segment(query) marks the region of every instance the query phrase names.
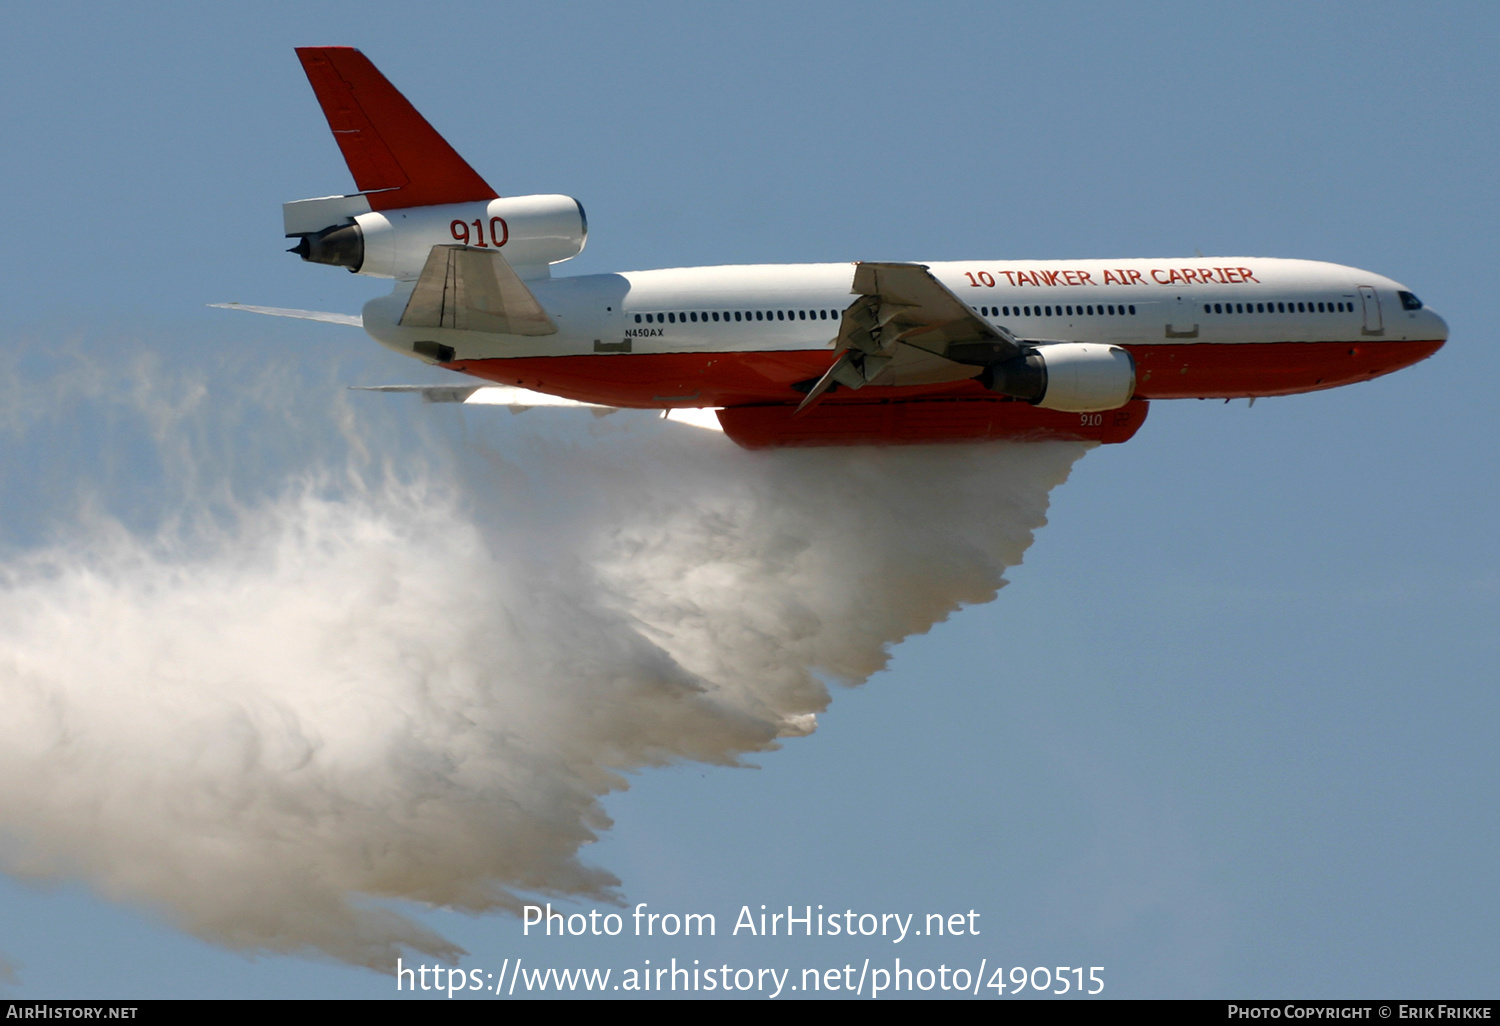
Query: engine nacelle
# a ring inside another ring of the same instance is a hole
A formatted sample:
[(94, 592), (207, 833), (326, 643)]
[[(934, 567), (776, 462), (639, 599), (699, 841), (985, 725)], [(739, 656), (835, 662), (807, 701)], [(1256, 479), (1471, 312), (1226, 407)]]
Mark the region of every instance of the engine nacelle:
[(1079, 413), (1116, 409), (1129, 401), (1135, 390), (1136, 378), (1133, 359), (1124, 348), (1096, 343), (1057, 343), (1035, 347), (1023, 356), (987, 368), (980, 378), (990, 390), (1025, 400), (1040, 408)]
[(522, 277), (546, 276), (548, 265), (575, 257), (584, 247), (587, 236), (586, 215), (578, 201), (560, 194), (498, 198), (490, 201), (372, 211), (364, 196), (336, 197), (285, 204), (284, 215), (288, 237), (301, 237), (294, 250), (305, 260), (345, 267), (354, 273), (403, 280), (418, 278), (434, 245), (462, 244), (479, 248), (498, 248)]

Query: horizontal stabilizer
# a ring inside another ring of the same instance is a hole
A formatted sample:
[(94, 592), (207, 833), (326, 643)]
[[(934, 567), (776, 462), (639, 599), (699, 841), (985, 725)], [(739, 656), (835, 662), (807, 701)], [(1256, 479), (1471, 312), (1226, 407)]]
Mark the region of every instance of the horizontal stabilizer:
[(235, 310), (273, 316), (301, 319), (333, 323), (356, 327), (362, 327), (362, 319), (360, 315), (343, 314), (339, 313), (248, 305), (236, 303), (215, 303), (206, 305), (211, 307)]
[(558, 328), (498, 250), (451, 245), (433, 246), (399, 323), (404, 327), (439, 328), (510, 335), (539, 336), (555, 334)]
[(305, 47), (296, 51), (360, 192), (366, 193), (374, 211), (496, 199), (497, 194), (360, 51), (349, 47)]

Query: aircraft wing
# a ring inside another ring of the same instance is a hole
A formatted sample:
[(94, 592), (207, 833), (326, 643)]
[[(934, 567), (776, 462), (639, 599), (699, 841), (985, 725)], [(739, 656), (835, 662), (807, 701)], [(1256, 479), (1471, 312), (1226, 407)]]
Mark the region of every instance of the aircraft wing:
[[(583, 402), (512, 386), (458, 384), (454, 385), (407, 385), (351, 386), (351, 390), (359, 390), (392, 393), (419, 393), (425, 403), (459, 403), (467, 405), (505, 406), (515, 413), (537, 408), (560, 408), (587, 409), (597, 417), (619, 412), (621, 408)], [(714, 408), (675, 408), (660, 411), (662, 418), (672, 422), (710, 430), (723, 431)]]
[(412, 393), (421, 395), (425, 403), (458, 403), (480, 405), (502, 405), (517, 409), (549, 407), (584, 408), (611, 413), (619, 408), (577, 401), (513, 386), (497, 386), (474, 383), (453, 385), (399, 385), (349, 386), (354, 390), (394, 393)]
[(863, 262), (856, 264), (852, 292), (861, 297), (845, 310), (835, 345), (836, 361), (809, 391), (798, 410), (805, 409), (836, 383), (857, 389), (867, 384), (902, 386), (958, 380), (976, 375), (986, 366), (1022, 355), (1023, 348), (1008, 331), (986, 322), (920, 264)]

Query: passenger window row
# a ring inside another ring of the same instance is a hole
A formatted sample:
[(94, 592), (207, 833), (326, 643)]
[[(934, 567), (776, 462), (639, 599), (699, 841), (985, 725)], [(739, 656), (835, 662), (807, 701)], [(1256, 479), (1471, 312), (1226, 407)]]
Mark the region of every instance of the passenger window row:
[(1076, 305), (1001, 307), (980, 307), (981, 315), (988, 317), (1003, 316), (1007, 317), (1016, 316), (1113, 316), (1136, 315), (1136, 305), (1105, 305)]
[[(840, 320), (839, 310), (778, 310), (747, 311), (694, 311), (634, 314), (635, 323), (701, 323), (710, 322)], [(1137, 315), (1135, 304), (1100, 304), (1096, 305), (1059, 305), (980, 307), (979, 311), (984, 317), (1116, 316)], [(1328, 302), (1313, 302), (1204, 303), (1204, 314), (1265, 313), (1354, 312), (1354, 303), (1342, 301)], [(1421, 309), (1421, 301), (1407, 293), (1401, 293), (1405, 309)]]
[(839, 320), (839, 311), (823, 309), (817, 310), (777, 310), (736, 311), (696, 311), (634, 314), (635, 323), (686, 323), (759, 321)]
[(1217, 303), (1203, 304), (1203, 313), (1277, 313), (1344, 312), (1354, 312), (1353, 303), (1340, 301), (1334, 302)]

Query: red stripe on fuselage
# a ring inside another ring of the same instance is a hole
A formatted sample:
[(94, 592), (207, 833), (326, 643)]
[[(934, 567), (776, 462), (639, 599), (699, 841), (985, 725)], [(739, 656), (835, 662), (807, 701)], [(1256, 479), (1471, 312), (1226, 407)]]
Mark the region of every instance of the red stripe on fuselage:
[[(821, 376), (833, 358), (829, 349), (744, 352), (591, 355), (458, 361), (447, 366), (477, 377), (593, 403), (624, 407), (726, 407), (798, 400), (792, 384)], [(1440, 348), (1443, 341), (1375, 341), (1362, 339), (1348, 342), (1220, 343), (1126, 345), (1137, 363), (1137, 398), (1228, 398), (1293, 394), (1335, 387), (1383, 375), (1420, 361)], [(930, 385), (837, 390), (822, 402), (869, 401), (873, 399), (989, 395), (978, 382), (968, 380)]]
[(1300, 342), (1228, 344), (1205, 343), (1166, 345), (1127, 346), (1136, 361), (1137, 379), (1136, 395), (1141, 398), (1233, 398), (1295, 394), (1349, 384), (1394, 372), (1428, 357), (1443, 345), (1442, 341), (1386, 341), (1364, 339), (1345, 342)]

